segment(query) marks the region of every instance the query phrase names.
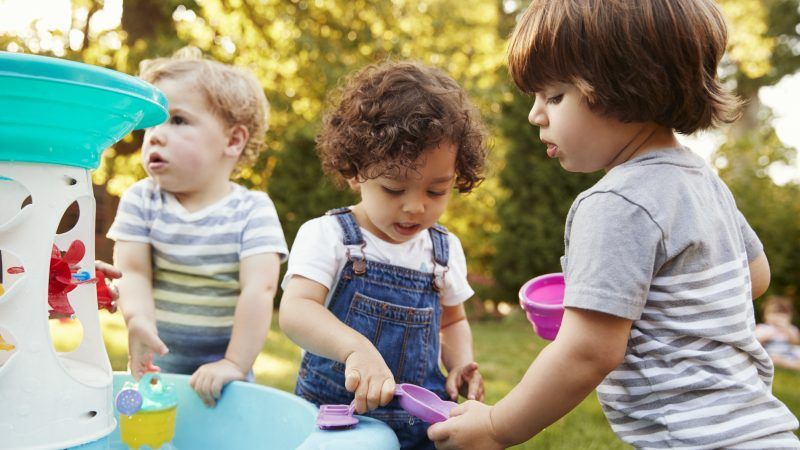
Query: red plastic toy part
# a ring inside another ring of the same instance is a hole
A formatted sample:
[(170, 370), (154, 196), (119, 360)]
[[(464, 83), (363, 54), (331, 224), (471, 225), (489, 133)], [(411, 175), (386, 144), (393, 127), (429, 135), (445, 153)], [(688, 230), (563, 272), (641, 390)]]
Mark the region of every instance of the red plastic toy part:
[[(112, 313), (117, 310), (111, 293), (106, 283), (105, 275), (101, 272), (96, 272), (95, 278), (87, 278), (75, 276), (80, 269), (79, 263), (85, 255), (85, 246), (81, 240), (74, 240), (65, 253), (60, 251), (56, 245), (52, 246), (50, 262), (48, 291), (49, 317), (56, 318), (71, 317), (75, 312), (68, 300), (67, 294), (74, 289), (77, 285), (89, 283), (96, 283), (98, 305), (98, 309), (105, 309)], [(23, 266), (17, 266), (6, 269), (9, 274), (19, 274), (25, 271)]]

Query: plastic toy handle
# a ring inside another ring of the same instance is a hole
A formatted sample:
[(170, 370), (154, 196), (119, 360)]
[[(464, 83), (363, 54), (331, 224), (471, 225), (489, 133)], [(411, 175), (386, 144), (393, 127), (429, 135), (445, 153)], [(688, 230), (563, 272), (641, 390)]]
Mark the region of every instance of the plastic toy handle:
[(159, 410), (177, 406), (177, 396), (171, 383), (164, 383), (160, 376), (160, 372), (149, 372), (144, 374), (139, 381), (138, 388), (145, 400), (144, 408), (149, 411), (152, 410)]
[(154, 393), (154, 386), (160, 384), (160, 374), (157, 372), (147, 372), (140, 378), (138, 386), (140, 391), (146, 396), (149, 397)]
[(91, 276), (88, 271), (83, 270), (78, 272), (71, 275), (72, 279), (79, 282), (84, 282), (91, 281)]

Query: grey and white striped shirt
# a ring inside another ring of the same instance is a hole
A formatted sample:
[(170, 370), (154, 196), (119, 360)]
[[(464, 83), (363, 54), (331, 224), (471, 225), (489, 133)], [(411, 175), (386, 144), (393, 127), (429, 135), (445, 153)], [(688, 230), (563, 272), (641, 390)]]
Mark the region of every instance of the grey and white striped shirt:
[(240, 261), (249, 256), (264, 253), (279, 253), (282, 261), (286, 259), (288, 251), (277, 213), (272, 202), (264, 192), (251, 191), (231, 182), (231, 192), (223, 199), (198, 211), (188, 213), (173, 195), (160, 189), (149, 177), (136, 183), (123, 195), (114, 221), (107, 236), (114, 240), (150, 243), (153, 263), (153, 293), (159, 335), (171, 352), (158, 362), (176, 372), (192, 373), (197, 366), (220, 359), (224, 354), (230, 338), (236, 306), (240, 292), (239, 275)]
[(685, 148), (660, 150), (641, 155), (610, 170), (602, 180), (576, 198), (568, 215), (565, 233), (565, 256), (562, 261), (566, 281), (565, 306), (602, 312), (634, 321), (624, 361), (597, 389), (602, 406), (614, 431), (622, 440), (639, 448), (800, 448), (800, 444), (791, 431), (799, 427), (796, 417), (770, 392), (774, 369), (768, 355), (754, 337), (755, 328), (748, 263), (764, 251), (759, 240), (737, 208), (731, 192), (702, 159)]

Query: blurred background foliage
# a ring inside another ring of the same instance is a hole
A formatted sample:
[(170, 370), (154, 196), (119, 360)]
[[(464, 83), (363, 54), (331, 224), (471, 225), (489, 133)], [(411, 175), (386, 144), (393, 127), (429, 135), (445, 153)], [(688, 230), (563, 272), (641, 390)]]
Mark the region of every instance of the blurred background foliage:
[[(272, 105), (267, 149), (253, 167), (243, 172), (241, 182), (254, 189), (267, 189), (276, 204), (290, 244), (300, 224), (328, 209), (355, 201), (351, 193), (337, 189), (321, 173), (313, 142), (326, 106), (325, 97), (343, 75), (366, 64), (388, 58), (417, 60), (446, 70), (469, 91), (489, 125), (492, 136), (491, 170), (486, 181), (473, 193), (455, 198), (443, 220), (463, 241), (474, 285), (482, 297), (515, 302), (517, 288), (531, 276), (560, 270), (559, 257), (563, 251), (563, 223), (572, 199), (602, 174), (571, 175), (547, 159), (536, 130), (526, 119), (532, 100), (516, 92), (505, 69), (505, 42), (526, 1), (501, 0), (156, 0), (72, 0), (69, 25), (55, 30), (35, 20), (25, 29), (0, 34), (0, 49), (58, 56), (136, 74), (140, 60), (168, 55), (184, 45), (195, 45), (217, 60), (250, 68), (260, 80)], [(747, 103), (741, 120), (721, 133), (721, 144), (710, 160), (737, 196), (740, 207), (765, 243), (773, 271), (772, 293), (796, 295), (800, 279), (800, 197), (797, 179), (779, 186), (767, 175), (772, 164), (794, 164), (797, 151), (780, 142), (771, 125), (769, 109), (758, 101), (758, 90), (798, 71), (800, 48), (800, 0), (719, 0), (730, 25), (730, 46), (720, 73)], [(145, 175), (138, 158), (142, 135), (134, 133), (105, 153), (101, 167), (94, 174), (97, 195), (119, 196), (128, 186)], [(110, 243), (102, 242), (106, 229), (98, 229), (98, 253)]]

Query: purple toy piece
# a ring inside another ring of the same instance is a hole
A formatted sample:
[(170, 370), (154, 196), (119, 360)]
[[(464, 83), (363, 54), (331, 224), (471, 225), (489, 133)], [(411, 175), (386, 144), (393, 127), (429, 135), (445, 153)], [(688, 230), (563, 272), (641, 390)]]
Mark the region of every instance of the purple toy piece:
[(534, 329), (537, 335), (545, 339), (554, 340), (560, 327), (564, 311), (563, 302), (565, 287), (565, 281), (562, 273), (551, 273), (534, 278), (525, 283), (519, 291), (519, 301)]
[[(431, 424), (447, 420), (450, 415), (450, 411), (458, 404), (454, 402), (443, 400), (430, 390), (413, 384), (397, 384), (395, 394), (398, 399), (400, 407), (413, 416)], [(333, 430), (349, 428), (355, 426), (360, 421), (353, 415), (355, 408), (355, 399), (348, 405), (321, 405), (319, 411), (316, 422), (319, 428), (325, 430)]]
[(455, 402), (443, 400), (434, 393), (427, 389), (413, 384), (397, 384), (395, 395), (398, 397), (399, 404), (405, 411), (419, 419), (432, 424), (447, 420), (450, 416), (450, 411), (458, 405)]
[(115, 401), (116, 408), (120, 414), (131, 416), (140, 410), (143, 402), (143, 398), (140, 392), (135, 389), (122, 389), (117, 395)]
[(317, 416), (316, 425), (321, 429), (325, 430), (349, 428), (356, 425), (359, 421), (353, 414), (355, 409), (355, 400), (353, 400), (350, 405), (321, 405)]

